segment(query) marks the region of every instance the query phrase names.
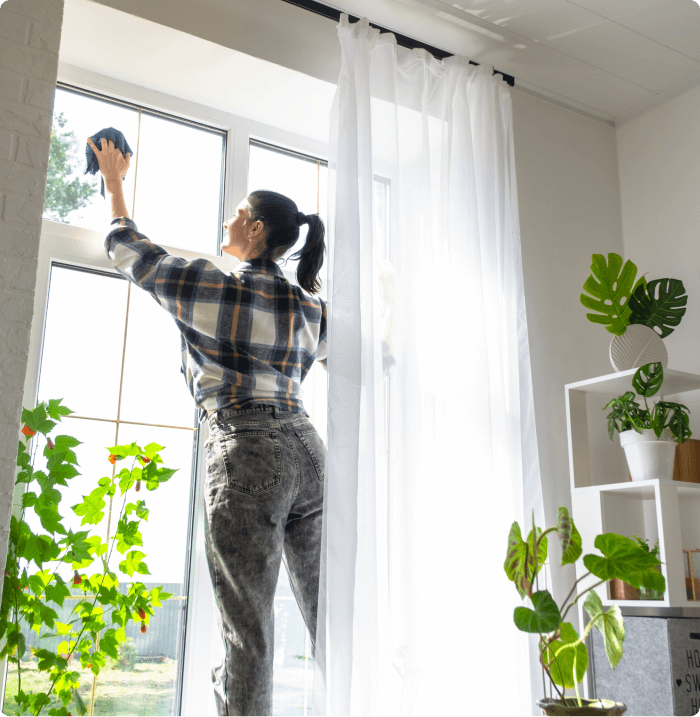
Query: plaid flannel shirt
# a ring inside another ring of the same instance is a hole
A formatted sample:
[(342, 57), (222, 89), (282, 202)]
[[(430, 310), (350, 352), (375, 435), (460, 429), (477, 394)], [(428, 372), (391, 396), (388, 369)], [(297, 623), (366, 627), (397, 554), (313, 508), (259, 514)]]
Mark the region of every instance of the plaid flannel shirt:
[(279, 266), (272, 260), (258, 258), (239, 263), (231, 273), (225, 273), (204, 258), (189, 261), (169, 254), (138, 231), (135, 222), (127, 217), (113, 219), (104, 243), (107, 253), (117, 271), (151, 295), (173, 318), (181, 334), (182, 371), (197, 406), (209, 412), (226, 407), (242, 408), (265, 404), (296, 412), (305, 412), (299, 389), (316, 359), (327, 369), (327, 304), (317, 295), (311, 296), (285, 278)]

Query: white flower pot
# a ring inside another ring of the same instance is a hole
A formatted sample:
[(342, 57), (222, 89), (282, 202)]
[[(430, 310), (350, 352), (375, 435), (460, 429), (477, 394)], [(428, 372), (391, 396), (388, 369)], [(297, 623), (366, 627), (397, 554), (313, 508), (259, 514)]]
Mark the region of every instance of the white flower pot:
[(625, 451), (626, 458), (632, 480), (637, 481), (655, 479), (672, 480), (676, 445), (676, 441), (672, 440), (670, 432), (666, 430), (658, 440), (652, 429), (644, 429), (641, 435), (633, 430), (620, 432), (620, 442)]

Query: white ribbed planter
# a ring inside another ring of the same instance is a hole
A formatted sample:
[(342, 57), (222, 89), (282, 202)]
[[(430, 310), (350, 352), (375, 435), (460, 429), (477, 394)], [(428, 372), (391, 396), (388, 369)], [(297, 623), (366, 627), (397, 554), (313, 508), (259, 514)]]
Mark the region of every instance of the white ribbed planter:
[(652, 429), (644, 429), (641, 435), (633, 430), (620, 432), (620, 442), (625, 451), (626, 458), (632, 480), (637, 481), (655, 479), (672, 480), (674, 464), (676, 443), (667, 429), (658, 440)]

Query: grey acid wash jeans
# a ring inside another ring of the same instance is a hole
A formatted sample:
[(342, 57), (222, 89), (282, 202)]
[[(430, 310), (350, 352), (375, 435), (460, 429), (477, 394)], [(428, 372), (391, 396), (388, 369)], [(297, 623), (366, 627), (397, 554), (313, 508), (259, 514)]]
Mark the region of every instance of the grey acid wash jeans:
[(274, 635), (274, 599), (281, 561), (285, 561), (293, 591), (310, 635), (314, 655), (315, 645), (324, 485), (325, 445), (306, 413), (284, 412), (271, 404), (245, 409), (222, 409), (209, 415), (210, 437), (206, 445), (207, 475), (205, 485), (205, 548), (218, 614), (218, 622), (225, 649), (222, 661), (211, 669), (218, 715), (271, 715)]

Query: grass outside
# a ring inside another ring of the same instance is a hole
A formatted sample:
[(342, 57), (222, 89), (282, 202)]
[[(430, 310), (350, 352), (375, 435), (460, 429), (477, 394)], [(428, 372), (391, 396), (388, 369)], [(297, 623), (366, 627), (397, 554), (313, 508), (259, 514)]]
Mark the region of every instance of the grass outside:
[[(94, 714), (117, 716), (126, 715), (161, 716), (172, 715), (174, 711), (173, 703), (177, 664), (176, 660), (165, 658), (162, 663), (137, 662), (131, 670), (103, 668), (97, 678)], [(21, 666), (22, 691), (47, 692), (51, 683), (46, 674), (38, 671), (36, 661), (22, 661)], [(10, 665), (7, 676), (3, 714), (14, 715), (18, 706), (13, 697), (17, 694), (18, 679), (16, 665)], [(80, 675), (80, 694), (89, 710), (93, 674), (89, 669), (77, 670)], [(49, 710), (62, 704), (52, 693), (50, 697), (53, 701), (39, 713), (47, 716)], [(77, 710), (72, 711), (73, 703), (69, 703), (68, 709), (77, 715)]]

